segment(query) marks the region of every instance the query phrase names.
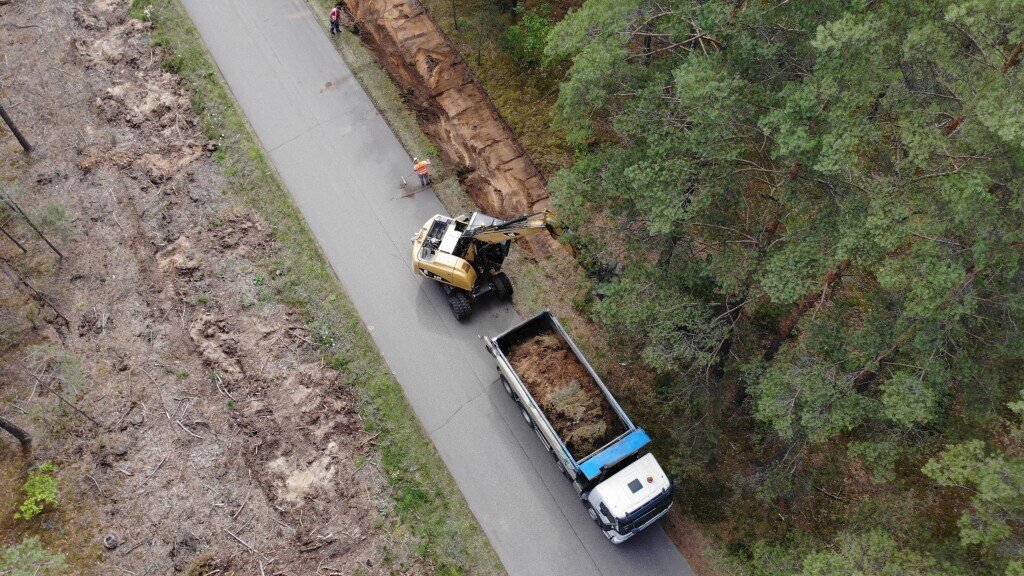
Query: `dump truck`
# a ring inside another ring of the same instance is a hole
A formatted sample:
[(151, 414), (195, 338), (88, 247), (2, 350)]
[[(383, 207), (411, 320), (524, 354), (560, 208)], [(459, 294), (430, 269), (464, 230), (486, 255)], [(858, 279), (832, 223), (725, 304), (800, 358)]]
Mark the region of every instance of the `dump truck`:
[(557, 468), (571, 482), (588, 514), (610, 541), (616, 544), (624, 542), (655, 522), (669, 510), (673, 501), (673, 485), (649, 450), (650, 438), (642, 429), (635, 426), (553, 314), (546, 310), (497, 336), (484, 338), (486, 347), (496, 360), (501, 383), (506, 393), (517, 403), (520, 414), (554, 458)]

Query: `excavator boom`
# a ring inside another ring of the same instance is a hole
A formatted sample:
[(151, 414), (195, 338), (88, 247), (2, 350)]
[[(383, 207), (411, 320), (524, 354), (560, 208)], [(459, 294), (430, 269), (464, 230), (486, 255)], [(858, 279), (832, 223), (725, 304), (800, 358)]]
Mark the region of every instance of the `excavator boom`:
[(550, 211), (545, 211), (534, 214), (522, 216), (506, 222), (475, 228), (467, 231), (463, 237), (478, 242), (487, 244), (500, 243), (510, 240), (514, 240), (544, 232), (557, 236), (557, 230), (555, 226), (554, 214)]

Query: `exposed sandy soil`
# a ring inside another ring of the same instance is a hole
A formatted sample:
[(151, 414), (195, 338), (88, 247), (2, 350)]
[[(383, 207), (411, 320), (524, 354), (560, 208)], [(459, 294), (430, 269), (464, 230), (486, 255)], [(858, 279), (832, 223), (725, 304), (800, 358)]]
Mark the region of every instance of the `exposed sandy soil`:
[[(1, 496), (0, 546), (16, 543), (26, 533), (39, 534), (75, 561), (69, 574), (372, 574), (419, 573), (407, 549), (386, 531), (391, 501), (372, 438), (364, 431), (353, 393), (336, 372), (324, 366), (297, 312), (270, 299), (261, 265), (275, 249), (268, 225), (247, 207), (223, 195), (223, 168), (211, 157), (217, 146), (200, 131), (183, 81), (162, 69), (163, 51), (150, 45), (148, 24), (126, 18), (127, 0), (17, 0), (0, 6), (0, 99), (38, 150), (25, 157), (5, 128), (0, 128), (0, 183), (29, 215), (51, 224), (45, 230), (65, 256), (60, 260), (6, 207), (0, 223), (26, 246), (27, 254), (0, 236), (0, 394), (0, 414), (30, 431), (35, 439), (33, 462), (54, 461), (60, 467), (61, 505), (34, 524), (10, 521), (11, 494)], [(21, 470), (21, 458), (11, 437), (0, 435), (0, 459), (5, 470)], [(32, 295), (19, 276), (41, 290), (52, 307)], [(106, 551), (100, 541), (109, 534), (117, 547)]]
[[(446, 163), (455, 167), (466, 190), (480, 208), (491, 215), (507, 218), (544, 209), (549, 205), (545, 179), (444, 32), (416, 0), (346, 0), (345, 5), (356, 22), (362, 38), (377, 55), (418, 115), (423, 129), (438, 147)], [(544, 245), (538, 241), (530, 245)]]
[(555, 334), (543, 333), (515, 345), (509, 350), (509, 359), (518, 374), (553, 426), (565, 442), (570, 453), (579, 460), (593, 452), (625, 431), (623, 425), (612, 407), (606, 400), (595, 382), (567, 345)]

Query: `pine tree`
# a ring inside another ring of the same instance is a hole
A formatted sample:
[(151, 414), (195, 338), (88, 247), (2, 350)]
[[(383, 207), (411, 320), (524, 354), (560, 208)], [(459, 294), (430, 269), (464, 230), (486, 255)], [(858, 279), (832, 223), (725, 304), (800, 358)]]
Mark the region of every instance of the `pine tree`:
[[(745, 389), (755, 423), (742, 432), (751, 441), (735, 455), (751, 462), (747, 477), (729, 479), (741, 495), (760, 482), (757, 493), (789, 509), (813, 502), (826, 471), (863, 464), (874, 470), (872, 478), (916, 499), (926, 496), (908, 487), (925, 482), (920, 464), (933, 457), (924, 473), (938, 481), (955, 459), (981, 464), (996, 458), (975, 444), (938, 456), (946, 442), (999, 436), (1004, 403), (1019, 391), (1024, 367), (1024, 118), (1024, 3), (1020, 0), (930, 0), (827, 2), (588, 0), (556, 25), (548, 37), (546, 59), (570, 63), (559, 93), (557, 121), (577, 151), (576, 163), (550, 183), (556, 204), (588, 262), (625, 261), (622, 277), (606, 288), (595, 312), (617, 342), (637, 351), (661, 375), (658, 397), (679, 445), (690, 445), (690, 413), (714, 413), (703, 427), (709, 437), (725, 432), (725, 390)], [(947, 560), (970, 562), (975, 573), (1013, 570), (1012, 551), (1002, 548), (984, 558), (907, 560), (921, 574)], [(851, 533), (857, 507), (833, 498), (835, 542)], [(693, 470), (686, 460), (714, 461), (680, 449), (680, 470)], [(914, 536), (926, 547), (930, 519), (923, 518)], [(840, 560), (820, 555), (812, 564), (824, 570)], [(1013, 461), (1004, 457), (994, 474), (1009, 473)], [(809, 454), (828, 466), (802, 466)], [(960, 483), (980, 483), (981, 477), (957, 477)], [(872, 534), (870, 546), (890, 546)], [(882, 518), (894, 526), (904, 518)]]

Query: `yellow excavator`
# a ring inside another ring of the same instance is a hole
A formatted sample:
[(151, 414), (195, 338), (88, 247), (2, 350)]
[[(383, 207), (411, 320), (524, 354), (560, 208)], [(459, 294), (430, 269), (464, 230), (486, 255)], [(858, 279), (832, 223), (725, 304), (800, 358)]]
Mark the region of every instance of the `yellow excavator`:
[(510, 248), (511, 243), (525, 237), (545, 232), (557, 236), (559, 232), (552, 212), (546, 211), (505, 221), (479, 213), (452, 218), (444, 215), (436, 215), (427, 221), (418, 233), (412, 237), (412, 266), (414, 272), (442, 284), (446, 292), (449, 305), (459, 322), (472, 314), (472, 305), (479, 299), (492, 292), (501, 300), (511, 299), (513, 288), (511, 281), (501, 268)]

